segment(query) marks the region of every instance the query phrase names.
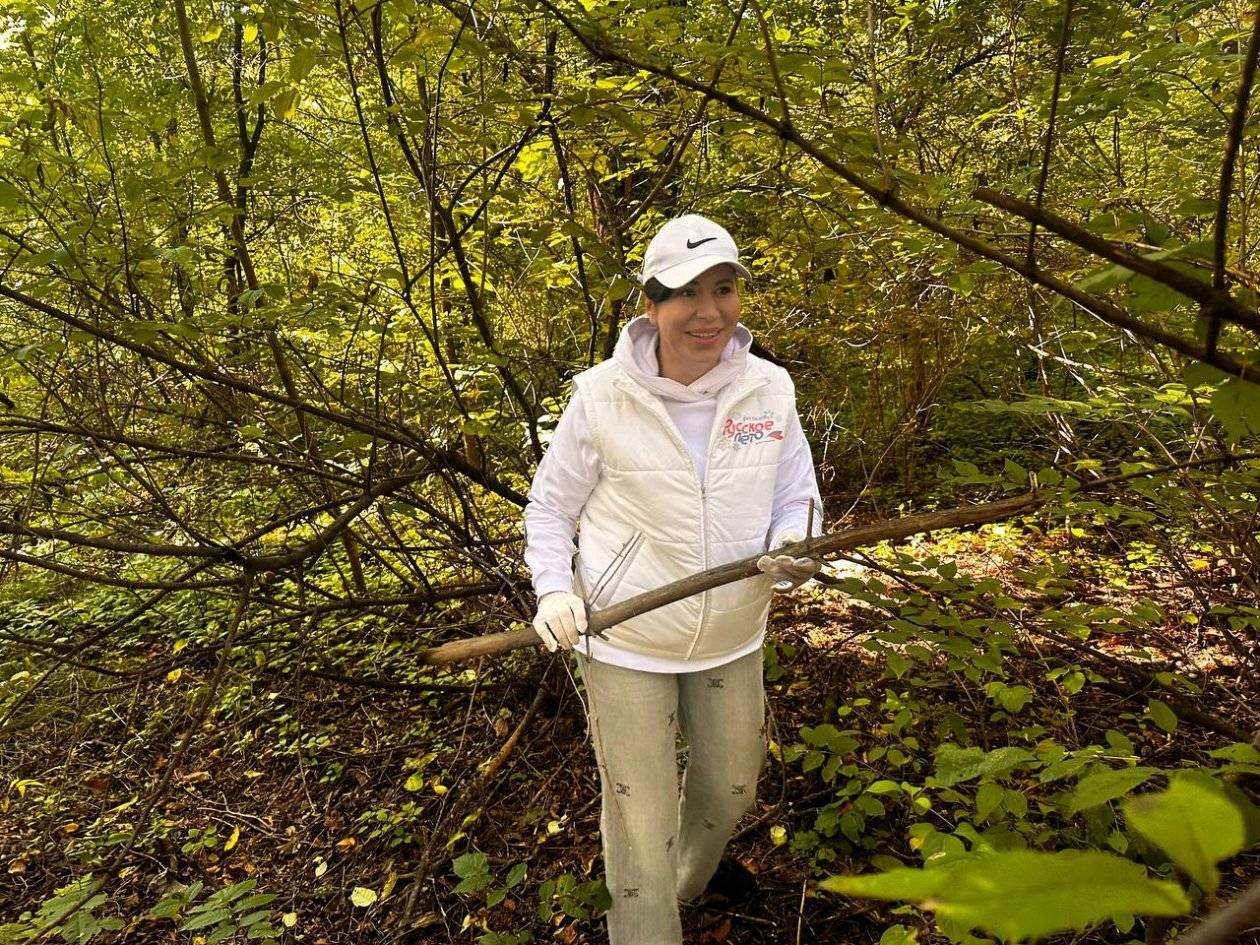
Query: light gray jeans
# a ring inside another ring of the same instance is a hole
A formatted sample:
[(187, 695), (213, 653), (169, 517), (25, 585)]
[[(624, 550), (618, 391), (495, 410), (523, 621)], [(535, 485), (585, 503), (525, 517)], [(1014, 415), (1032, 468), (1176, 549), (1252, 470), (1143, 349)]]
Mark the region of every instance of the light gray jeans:
[[(675, 674), (638, 671), (595, 661), (575, 652), (587, 695), (590, 729), (601, 780), (602, 798), (601, 826), (607, 885), (613, 901), (607, 916), (610, 945), (680, 945), (682, 938), (677, 899), (691, 899), (702, 893), (742, 815), (751, 807), (765, 755), (763, 657), (759, 650), (724, 665), (695, 673)], [(680, 793), (675, 737), (680, 731), (690, 746)]]

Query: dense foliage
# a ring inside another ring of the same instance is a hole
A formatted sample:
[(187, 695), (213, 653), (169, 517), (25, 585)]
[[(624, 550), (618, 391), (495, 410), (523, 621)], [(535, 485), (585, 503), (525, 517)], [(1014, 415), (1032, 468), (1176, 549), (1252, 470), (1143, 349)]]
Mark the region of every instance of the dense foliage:
[[(519, 508), (575, 373), (605, 357), (637, 303), (633, 279), (647, 238), (667, 217), (697, 209), (731, 228), (754, 274), (743, 316), (763, 346), (792, 370), (833, 528), (1032, 491), (1039, 509), (1010, 523), (865, 549), (777, 618), (766, 666), (781, 717), (759, 817), (745, 832), (783, 913), (731, 933), (731, 916), (702, 930), (709, 940), (788, 940), (801, 929), (892, 945), (940, 935), (961, 943), (1091, 928), (1100, 941), (1162, 941), (1169, 924), (1208, 915), (1255, 874), (1260, 540), (1260, 312), (1260, 132), (1251, 107), (1258, 11), (1240, 0), (758, 3), (394, 0), (235, 4), (11, 0), (0, 6), (0, 918), (0, 942), (188, 940), (328, 941), (394, 932), (497, 944), (598, 935), (599, 881), (580, 716), (564, 666), (527, 653), (442, 670), (423, 661), (425, 647), (507, 628), (532, 612), (520, 550)], [(917, 903), (886, 911), (832, 893)]]

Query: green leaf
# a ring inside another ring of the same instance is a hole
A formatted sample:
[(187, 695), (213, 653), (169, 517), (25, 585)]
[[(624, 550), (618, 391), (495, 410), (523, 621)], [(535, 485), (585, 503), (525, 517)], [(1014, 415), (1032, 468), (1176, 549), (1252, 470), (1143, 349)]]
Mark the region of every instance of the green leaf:
[(1006, 851), (925, 869), (899, 869), (880, 874), (830, 877), (819, 884), (824, 889), (850, 896), (892, 900), (908, 900), (966, 928), (978, 928), (1012, 942), (1090, 926), (1122, 913), (1165, 916), (1183, 915), (1191, 908), (1185, 893), (1173, 883), (1150, 879), (1142, 866), (1114, 855), (1096, 851), (1047, 853), (1031, 851)]
[(230, 910), (224, 907), (194, 914), (180, 926), (181, 931), (192, 931), (206, 927), (228, 919), (230, 915)]
[(1005, 710), (1013, 714), (1019, 713), (1032, 699), (1032, 692), (1028, 687), (1020, 685), (1003, 688), (998, 695), (998, 700)]
[(1156, 725), (1165, 732), (1171, 733), (1176, 730), (1178, 723), (1177, 716), (1167, 704), (1157, 699), (1153, 699), (1148, 703), (1147, 714)]
[(289, 63), (289, 76), (291, 81), (298, 82), (305, 78), (313, 68), (318, 58), (318, 50), (309, 46), (298, 47)]
[(519, 884), (525, 877), (527, 870), (527, 863), (522, 862), (515, 865), (509, 872), (505, 880), (506, 887), (511, 888)]
[(990, 816), (1000, 805), (1006, 793), (1003, 787), (993, 782), (985, 782), (978, 791), (976, 798), (976, 812), (977, 820), (982, 821), (987, 820)]
[(1237, 378), (1232, 378), (1214, 392), (1209, 403), (1212, 413), (1225, 429), (1231, 439), (1237, 440), (1252, 435), (1260, 435), (1260, 386)]
[(1213, 386), (1229, 379), (1230, 376), (1214, 366), (1198, 361), (1194, 361), (1187, 364), (1182, 371), (1183, 379), (1189, 387)]
[(1188, 301), (1187, 297), (1164, 284), (1137, 274), (1130, 282), (1131, 295), (1129, 303), (1134, 312), (1145, 313), (1168, 310)]
[(1211, 777), (1200, 773), (1184, 773), (1174, 777), (1167, 791), (1128, 799), (1124, 808), (1130, 827), (1157, 846), (1200, 887), (1210, 893), (1215, 892), (1220, 882), (1215, 864), (1242, 851), (1247, 839), (1243, 812)]
[(493, 878), (487, 873), (475, 874), (464, 879), (455, 887), (454, 892), (458, 894), (467, 894), (477, 892), (493, 883)]
[(1073, 814), (1107, 802), (1127, 794), (1158, 773), (1155, 768), (1139, 767), (1105, 770), (1085, 777), (1079, 782), (1068, 803), (1068, 813)]
[(1221, 748), (1207, 752), (1213, 758), (1236, 762), (1251, 763), (1260, 763), (1260, 749), (1246, 742), (1236, 742)]
[(460, 894), (476, 892), (491, 884), (493, 880), (489, 873), (487, 857), (483, 854), (474, 852), (462, 855), (453, 861), (453, 870), (457, 876), (461, 877), (461, 881), (456, 887), (454, 891)]
[(23, 202), (24, 196), (21, 190), (16, 186), (8, 182), (0, 180), (0, 207), (15, 207), (19, 205)]
[(896, 678), (901, 678), (912, 665), (911, 661), (892, 650), (885, 651), (885, 657), (888, 667)]
[(360, 886), (356, 886), (349, 897), (354, 906), (362, 908), (370, 906), (376, 902), (378, 898), (378, 894), (372, 889)]
[(1135, 275), (1133, 271), (1118, 265), (1111, 265), (1080, 280), (1076, 283), (1076, 288), (1087, 292), (1096, 293), (1102, 292), (1129, 281)]
[(900, 793), (901, 789), (898, 783), (891, 780), (884, 779), (876, 781), (867, 787), (867, 792), (871, 794), (882, 795), (896, 794)]
[(884, 931), (879, 941), (879, 945), (916, 945), (918, 939), (916, 931), (902, 925), (892, 925)]
[(941, 749), (937, 756), (934, 778), (938, 786), (947, 787), (980, 777), (995, 778), (1006, 775), (1022, 764), (1037, 759), (1032, 753), (1024, 749), (1012, 746), (1006, 746), (987, 753), (981, 748), (967, 748), (963, 749), (948, 747)]

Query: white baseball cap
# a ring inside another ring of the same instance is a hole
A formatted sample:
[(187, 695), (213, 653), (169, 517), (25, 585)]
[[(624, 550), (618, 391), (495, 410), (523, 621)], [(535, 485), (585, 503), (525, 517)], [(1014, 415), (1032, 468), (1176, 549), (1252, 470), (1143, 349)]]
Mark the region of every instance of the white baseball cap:
[(653, 278), (670, 289), (680, 288), (711, 267), (725, 263), (731, 265), (737, 273), (748, 279), (752, 278), (750, 272), (739, 261), (739, 254), (734, 240), (725, 228), (702, 216), (693, 213), (668, 220), (650, 241), (644, 257), (641, 279), (642, 284)]

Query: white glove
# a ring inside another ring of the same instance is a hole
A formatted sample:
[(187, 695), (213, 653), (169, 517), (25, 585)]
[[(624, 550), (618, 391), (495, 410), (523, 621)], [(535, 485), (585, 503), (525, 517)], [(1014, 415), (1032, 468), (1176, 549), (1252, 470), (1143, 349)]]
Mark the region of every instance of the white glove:
[[(794, 557), (787, 555), (763, 555), (757, 562), (758, 569), (775, 579), (775, 590), (783, 592), (792, 591), (812, 578), (822, 567), (821, 561), (807, 557)], [(781, 548), (802, 541), (804, 537), (798, 533), (788, 532), (777, 536), (774, 548)]]
[(567, 650), (574, 646), (580, 634), (586, 631), (588, 623), (585, 603), (581, 597), (568, 592), (556, 591), (545, 594), (539, 599), (537, 611), (532, 623), (535, 630), (550, 653), (560, 648)]

